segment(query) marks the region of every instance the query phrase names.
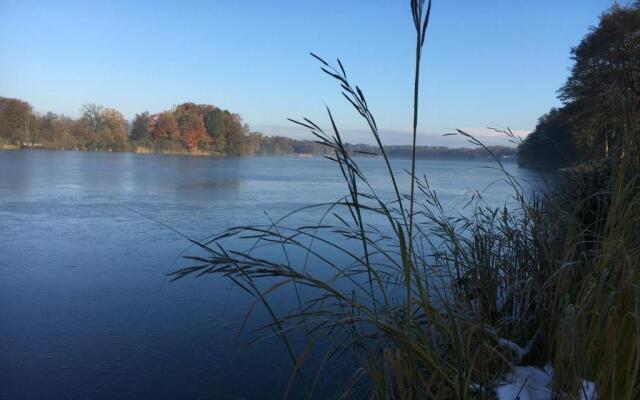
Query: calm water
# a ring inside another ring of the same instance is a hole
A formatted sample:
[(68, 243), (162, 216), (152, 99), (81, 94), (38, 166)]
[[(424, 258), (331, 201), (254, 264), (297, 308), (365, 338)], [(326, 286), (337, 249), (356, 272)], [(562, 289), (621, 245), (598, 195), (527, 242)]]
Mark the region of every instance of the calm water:
[[(290, 367), (278, 344), (267, 343), (231, 352), (235, 335), (252, 300), (221, 278), (204, 278), (167, 282), (166, 273), (189, 264), (180, 257), (193, 250), (182, 236), (160, 224), (166, 224), (191, 237), (203, 238), (228, 226), (269, 222), (264, 212), (275, 218), (302, 206), (335, 199), (345, 194), (344, 186), (333, 164), (320, 158), (213, 158), (59, 151), (0, 151), (0, 399), (114, 399), (155, 398), (254, 399), (277, 398), (287, 383)], [(418, 170), (425, 173), (448, 207), (462, 207), (469, 189), (484, 189), (487, 200), (498, 205), (510, 196), (505, 183), (493, 183), (498, 176), (491, 163), (419, 161)], [(383, 166), (378, 160), (362, 159), (362, 165), (376, 186), (387, 187)], [(508, 162), (507, 167), (514, 175), (537, 186), (538, 176)], [(395, 160), (398, 170), (410, 167), (406, 160)], [(312, 220), (318, 216), (308, 212), (295, 218)], [(401, 184), (408, 188), (408, 179), (401, 179)]]

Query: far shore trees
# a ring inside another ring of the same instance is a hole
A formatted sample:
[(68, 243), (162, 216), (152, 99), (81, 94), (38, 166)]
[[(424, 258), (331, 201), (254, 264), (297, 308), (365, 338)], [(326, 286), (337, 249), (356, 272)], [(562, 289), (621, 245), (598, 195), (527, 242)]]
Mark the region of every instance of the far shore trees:
[[(16, 147), (87, 150), (96, 151), (129, 151), (186, 154), (203, 154), (236, 156), (249, 155), (263, 156), (272, 155), (327, 155), (327, 148), (312, 140), (299, 140), (281, 136), (270, 136), (251, 130), (240, 115), (211, 105), (186, 102), (156, 114), (151, 114), (147, 111), (135, 115), (130, 124), (119, 111), (96, 104), (87, 104), (82, 107), (80, 118), (76, 119), (50, 112), (43, 114), (36, 113), (30, 104), (21, 100), (0, 97), (0, 144)], [(488, 155), (484, 150), (475, 148), (450, 148), (438, 146), (418, 146), (416, 157), (422, 159), (487, 159)], [(370, 145), (346, 143), (345, 148), (351, 154), (372, 154), (377, 150)], [(412, 155), (410, 146), (396, 146), (387, 146), (389, 156), (396, 158), (408, 158)], [(496, 156), (509, 158), (515, 155), (515, 148), (502, 146), (490, 146)]]

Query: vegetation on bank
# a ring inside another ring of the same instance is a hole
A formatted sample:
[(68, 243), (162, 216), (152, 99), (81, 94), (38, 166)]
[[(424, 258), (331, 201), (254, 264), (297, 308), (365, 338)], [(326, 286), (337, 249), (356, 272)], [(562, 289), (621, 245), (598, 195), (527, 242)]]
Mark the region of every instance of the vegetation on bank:
[(563, 103), (562, 107), (553, 109), (541, 118), (534, 132), (525, 139), (518, 151), (518, 158), (521, 165), (550, 168), (565, 167), (574, 163), (597, 159), (631, 157), (637, 164), (640, 153), (630, 151), (639, 147), (638, 122), (640, 118), (640, 2), (636, 1), (628, 6), (615, 5), (601, 16), (598, 26), (591, 29), (578, 46), (570, 51), (574, 62), (570, 76), (559, 90), (559, 98)]
[[(129, 123), (119, 111), (93, 104), (83, 105), (81, 118), (75, 119), (49, 112), (42, 115), (35, 112), (30, 104), (21, 100), (0, 97), (0, 148), (37, 148), (91, 150), (96, 151), (129, 151), (145, 153), (163, 153), (209, 155), (329, 155), (325, 146), (313, 140), (297, 140), (280, 136), (269, 136), (251, 130), (239, 115), (210, 105), (199, 105), (192, 103), (181, 104), (170, 110), (151, 115), (147, 111), (139, 114)], [(419, 146), (418, 158), (431, 159), (487, 159), (487, 153), (478, 149)], [(393, 157), (411, 158), (411, 146), (388, 146), (388, 152)], [(347, 149), (353, 154), (368, 154), (377, 151), (373, 146), (347, 144)], [(491, 146), (494, 153), (506, 157), (514, 157), (516, 148), (503, 146)]]
[[(286, 217), (268, 224), (229, 228), (207, 241), (193, 241), (203, 253), (189, 257), (193, 264), (172, 274), (177, 279), (189, 276), (223, 275), (257, 299), (271, 318), (263, 333), (280, 338), (291, 359), (293, 373), (283, 397), (289, 397), (294, 381), (302, 387), (296, 397), (315, 398), (327, 360), (339, 359), (354, 367), (345, 383), (336, 389), (335, 398), (403, 399), (512, 399), (543, 398), (635, 400), (640, 397), (640, 173), (637, 120), (629, 120), (626, 108), (612, 107), (597, 118), (605, 118), (613, 131), (578, 143), (577, 156), (588, 162), (565, 173), (562, 184), (545, 194), (527, 194), (496, 157), (496, 165), (514, 191), (511, 203), (500, 207), (488, 206), (477, 192), (462, 212), (448, 214), (426, 176), (420, 176), (412, 166), (410, 188), (401, 188), (362, 90), (353, 84), (339, 60), (335, 66), (316, 56), (323, 71), (336, 81), (346, 98), (370, 128), (378, 153), (388, 169), (392, 198), (382, 197), (347, 148), (329, 109), (327, 130), (309, 119), (297, 120), (329, 150), (345, 181), (346, 195), (330, 204), (316, 205), (323, 215), (316, 225), (292, 226)], [(411, 9), (415, 31), (416, 58), (414, 109), (414, 139), (418, 118), (420, 63), (432, 1), (411, 0)], [(531, 387), (527, 377), (513, 378), (520, 365), (538, 369), (550, 377), (543, 387)], [(554, 112), (542, 120), (533, 141), (545, 132), (561, 132), (565, 121)], [(283, 315), (271, 302), (278, 291), (290, 296), (293, 309)], [(619, 95), (618, 91), (604, 92), (589, 80), (581, 80), (585, 96)], [(601, 20), (621, 12), (638, 10), (637, 2), (625, 9), (615, 5)], [(305, 364), (321, 348), (325, 354), (314, 367)], [(600, 63), (599, 73), (614, 72), (617, 64)], [(619, 47), (612, 41), (608, 47), (622, 53), (634, 46)], [(229, 246), (228, 238), (247, 243), (246, 247)], [(483, 148), (473, 136), (458, 130), (460, 135)], [(295, 345), (292, 338), (306, 338), (302, 350)], [(264, 257), (265, 246), (282, 255)], [(623, 133), (615, 130), (619, 120), (627, 121)], [(532, 141), (523, 143), (521, 152), (529, 151)], [(584, 40), (597, 36), (597, 27)], [(418, 148), (412, 147), (413, 166)], [(576, 130), (571, 130), (571, 141), (576, 140)], [(596, 100), (582, 97), (585, 104)]]

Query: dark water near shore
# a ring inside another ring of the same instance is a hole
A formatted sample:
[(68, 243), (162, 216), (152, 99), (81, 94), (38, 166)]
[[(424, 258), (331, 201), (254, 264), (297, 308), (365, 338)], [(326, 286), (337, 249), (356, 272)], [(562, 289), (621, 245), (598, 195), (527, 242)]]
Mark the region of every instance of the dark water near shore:
[[(277, 398), (286, 386), (290, 367), (280, 345), (268, 342), (231, 353), (236, 333), (252, 300), (221, 278), (210, 277), (169, 282), (166, 273), (189, 264), (180, 257), (190, 252), (188, 240), (160, 224), (165, 224), (198, 240), (229, 226), (269, 222), (264, 210), (274, 219), (305, 205), (337, 199), (346, 193), (337, 168), (322, 158), (217, 158), (61, 151), (24, 151), (0, 151), (0, 399), (113, 399), (156, 398), (260, 399)], [(427, 176), (447, 207), (462, 207), (470, 189), (484, 190), (486, 201), (501, 205), (511, 194), (489, 161), (418, 161), (418, 170)], [(378, 160), (362, 158), (361, 163), (374, 185), (388, 189), (384, 165)], [(538, 174), (507, 162), (508, 170), (526, 184), (539, 185)], [(394, 160), (398, 170), (410, 167), (408, 160)], [(310, 212), (294, 217), (300, 220), (317, 218)], [(401, 178), (401, 186), (408, 188), (409, 179)]]

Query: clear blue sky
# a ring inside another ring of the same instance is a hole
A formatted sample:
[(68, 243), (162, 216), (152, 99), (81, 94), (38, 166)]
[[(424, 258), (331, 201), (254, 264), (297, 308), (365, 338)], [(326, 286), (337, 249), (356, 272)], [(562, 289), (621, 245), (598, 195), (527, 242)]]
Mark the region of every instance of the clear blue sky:
[[(128, 118), (141, 111), (158, 112), (185, 101), (213, 104), (240, 114), (252, 128), (266, 133), (303, 137), (307, 134), (291, 128), (285, 117), (308, 116), (324, 124), (326, 120), (323, 108), (325, 103), (335, 109), (339, 123), (349, 134), (349, 142), (368, 142), (363, 126), (341, 97), (335, 84), (320, 73), (317, 64), (308, 54), (309, 50), (328, 58), (341, 57), (351, 77), (362, 87), (383, 129), (386, 143), (408, 143), (411, 112), (414, 37), (408, 0), (246, 1), (58, 1), (0, 0), (0, 96), (20, 98), (29, 102), (40, 112), (52, 111), (76, 117), (82, 104), (93, 102), (118, 109)], [(460, 140), (440, 136), (456, 127), (483, 134), (481, 128), (488, 126), (510, 127), (521, 132), (532, 130), (539, 116), (558, 103), (555, 92), (565, 79), (570, 65), (569, 52), (613, 0), (494, 0), (435, 0), (425, 51), (420, 143), (459, 145)]]

